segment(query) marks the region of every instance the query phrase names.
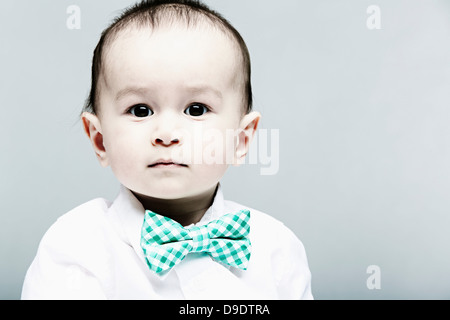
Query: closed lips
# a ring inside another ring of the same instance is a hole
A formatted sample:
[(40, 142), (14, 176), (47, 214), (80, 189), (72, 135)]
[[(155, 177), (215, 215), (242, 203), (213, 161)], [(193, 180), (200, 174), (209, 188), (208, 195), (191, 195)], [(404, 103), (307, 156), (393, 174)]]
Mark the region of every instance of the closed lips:
[(187, 167), (187, 165), (173, 162), (171, 161), (159, 161), (154, 163), (150, 165), (149, 166), (149, 167), (162, 166), (180, 166)]

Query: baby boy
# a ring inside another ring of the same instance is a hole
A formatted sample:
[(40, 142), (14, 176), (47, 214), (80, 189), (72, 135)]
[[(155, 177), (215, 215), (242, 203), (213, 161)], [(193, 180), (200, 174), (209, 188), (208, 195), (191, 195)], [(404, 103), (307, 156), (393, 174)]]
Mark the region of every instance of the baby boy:
[(242, 164), (261, 116), (253, 110), (250, 80), (250, 60), (247, 48), (239, 33), (220, 15), (199, 2), (189, 0), (167, 1), (147, 0), (128, 8), (104, 31), (94, 52), (91, 91), (82, 116), (83, 124), (101, 166), (110, 166), (121, 185), (118, 197), (112, 202), (102, 199), (94, 199), (72, 210), (59, 218), (43, 237), (36, 256), (26, 275), (22, 293), (22, 299), (311, 299), (310, 273), (303, 245), (293, 233), (279, 221), (257, 210), (224, 199), (219, 182), (229, 165)]

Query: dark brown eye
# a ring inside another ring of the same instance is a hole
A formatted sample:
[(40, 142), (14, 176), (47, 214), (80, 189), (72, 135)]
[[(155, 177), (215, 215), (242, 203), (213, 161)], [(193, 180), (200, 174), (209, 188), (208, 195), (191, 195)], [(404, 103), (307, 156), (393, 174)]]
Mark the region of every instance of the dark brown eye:
[(185, 109), (184, 113), (188, 115), (196, 117), (201, 116), (208, 112), (210, 110), (204, 104), (200, 103), (194, 103), (190, 105)]
[(130, 111), (128, 112), (137, 117), (147, 117), (152, 115), (153, 113), (153, 112), (147, 105), (143, 104), (138, 104), (133, 106), (128, 110)]

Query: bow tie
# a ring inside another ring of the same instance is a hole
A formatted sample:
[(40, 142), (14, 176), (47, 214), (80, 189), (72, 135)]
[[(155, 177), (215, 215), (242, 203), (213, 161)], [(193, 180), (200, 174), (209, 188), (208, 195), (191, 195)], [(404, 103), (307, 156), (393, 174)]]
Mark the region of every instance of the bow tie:
[(250, 210), (242, 210), (236, 213), (232, 213), (224, 215), (220, 219), (212, 221), (205, 225), (198, 227), (199, 226), (184, 227), (176, 221), (146, 209), (141, 234), (141, 246), (144, 252), (148, 266), (154, 272), (159, 273), (170, 269), (183, 260), (188, 253), (193, 252), (205, 252), (210, 255), (213, 259), (222, 263), (245, 270), (251, 255), (250, 251), (251, 247), (250, 241), (247, 237), (249, 233), (250, 229), (248, 222), (250, 218)]

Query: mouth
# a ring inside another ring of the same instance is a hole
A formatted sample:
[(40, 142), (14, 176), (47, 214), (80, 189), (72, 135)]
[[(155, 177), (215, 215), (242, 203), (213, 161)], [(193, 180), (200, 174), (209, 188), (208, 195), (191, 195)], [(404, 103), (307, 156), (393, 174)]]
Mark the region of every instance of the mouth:
[(166, 168), (183, 167), (189, 167), (185, 164), (179, 163), (169, 160), (159, 160), (147, 166), (150, 168)]

